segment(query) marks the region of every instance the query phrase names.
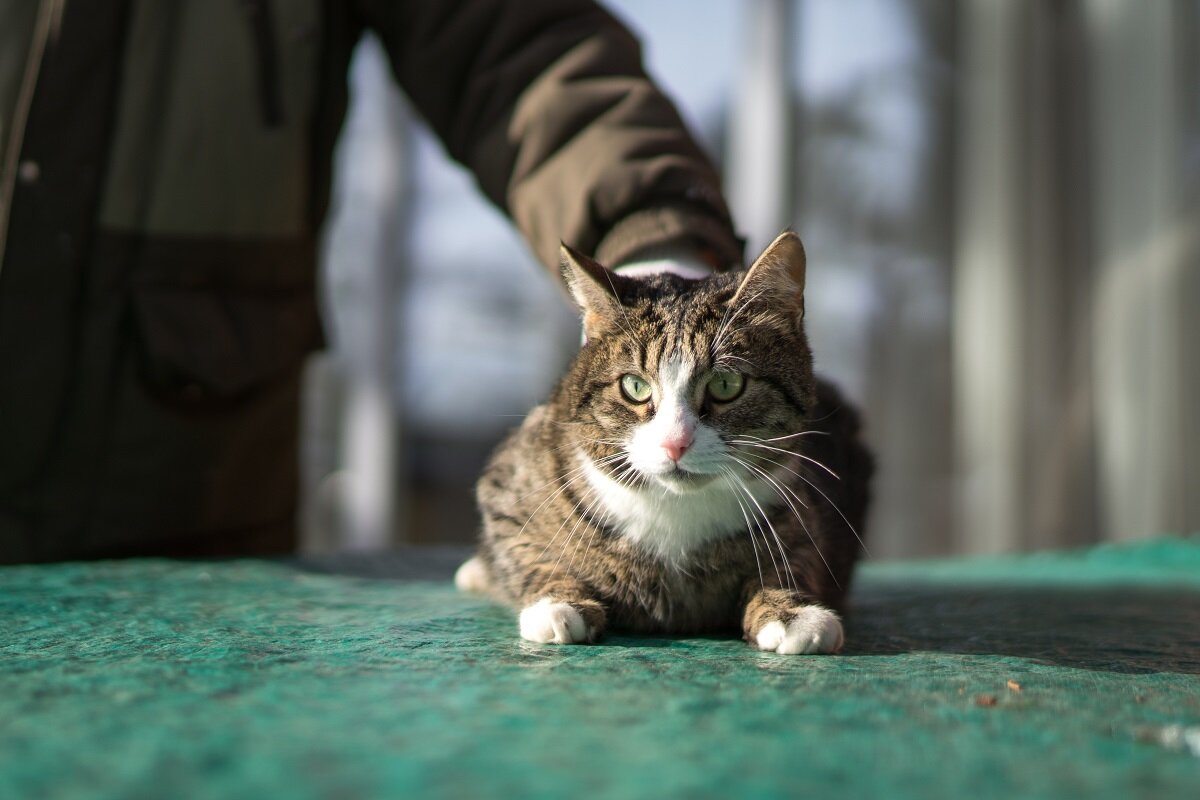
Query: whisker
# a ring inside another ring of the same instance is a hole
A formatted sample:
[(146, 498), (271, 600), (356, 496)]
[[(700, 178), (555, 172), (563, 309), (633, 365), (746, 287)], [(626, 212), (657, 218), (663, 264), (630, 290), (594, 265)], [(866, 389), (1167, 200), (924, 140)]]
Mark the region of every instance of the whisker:
[[(765, 580), (763, 576), (761, 560), (759, 555), (750, 520), (745, 506), (735, 493), (734, 498), (746, 522), (746, 528), (750, 538), (758, 572), (760, 579), (760, 587), (765, 590)], [(732, 483), (736, 478), (731, 468), (727, 467), (722, 467), (722, 471), (726, 476), (727, 482)]]
[(753, 304), (758, 299), (765, 293), (766, 289), (759, 289), (744, 301), (740, 302), (737, 306), (727, 305), (721, 324), (710, 348), (710, 357), (715, 355), (723, 344), (727, 336), (731, 334), (733, 324), (739, 315), (748, 310)]
[[(568, 544), (583, 517), (579, 513), (580, 508), (584, 501), (584, 497), (580, 497), (573, 505), (573, 514), (565, 517), (563, 521), (550, 540), (543, 548), (538, 557), (538, 562), (542, 559), (557, 539), (573, 515), (576, 519), (576, 524), (567, 538)], [(562, 552), (560, 552), (559, 558), (555, 562), (554, 569), (557, 570), (558, 565), (561, 560)]]
[(576, 539), (575, 547), (572, 552), (572, 557), (567, 568), (567, 574), (573, 574), (573, 568), (576, 556), (581, 545), (585, 537), (581, 535), (576, 536), (580, 526), (584, 521), (585, 517), (579, 513), (579, 507), (583, 501), (582, 497), (575, 507), (574, 512), (576, 519), (575, 524), (568, 535), (563, 547), (560, 552), (554, 566), (556, 572), (566, 550), (566, 546), (570, 544), (572, 537)]
[(617, 305), (621, 312), (623, 322), (624, 332), (635, 341), (639, 340), (623, 303), (620, 298), (620, 294), (617, 289), (613, 281), (612, 272), (604, 271), (605, 278), (611, 290), (612, 297), (617, 300)]
[(714, 369), (721, 369), (727, 366), (732, 366), (732, 362), (740, 362), (752, 369), (755, 367), (755, 363), (743, 357), (728, 353), (719, 356), (714, 363)]
[[(765, 532), (757, 516), (751, 513), (752, 509), (745, 505), (738, 499), (739, 506), (747, 520), (747, 529), (750, 534), (753, 548), (754, 546), (754, 529), (756, 528), (763, 539), (765, 548), (775, 570), (777, 580), (782, 584), (782, 578), (774, 553), (771, 549)], [(738, 491), (748, 495), (748, 491), (739, 477), (731, 471), (731, 485)], [(757, 558), (757, 547), (755, 551)], [(760, 581), (762, 576), (760, 571)]]
[(744, 440), (729, 440), (730, 444), (741, 445), (755, 447), (771, 451), (796, 457), (807, 461), (824, 470), (837, 480), (841, 480), (839, 475), (830, 468), (818, 460), (801, 453), (767, 445), (759, 442)]
[(755, 441), (765, 443), (781, 441), (807, 435), (831, 435), (830, 431), (825, 431), (810, 429), (795, 433), (769, 438), (758, 437), (747, 433), (737, 434), (746, 437)]
[[(582, 477), (587, 465), (585, 464), (556, 477), (532, 492), (526, 494), (521, 499), (531, 496), (557, 482), (562, 482), (557, 490), (548, 495), (530, 514), (514, 538), (519, 539), (524, 535), (525, 531), (536, 516), (551, 502), (566, 491), (574, 482)], [(615, 454), (610, 458), (615, 458), (619, 456)], [(557, 531), (554, 538), (557, 538)], [(606, 460), (601, 458), (601, 462)]]
[(764, 470), (756, 466), (735, 457), (737, 461), (760, 476), (771, 484), (777, 493), (784, 501), (792, 512), (808, 537), (818, 555), (821, 559), (835, 584), (840, 588), (840, 584), (835, 573), (823, 554), (820, 547), (799, 510), (795, 506), (786, 494), (791, 494), (804, 508), (808, 508), (807, 504), (789, 487), (779, 481)]
[[(745, 486), (743, 481), (738, 477), (735, 484), (742, 491), (753, 506), (757, 509), (758, 515), (770, 530), (776, 544), (779, 550), (780, 558), (789, 577), (788, 587), (796, 590), (795, 580), (782, 541), (770, 521), (769, 517), (751, 491)], [(770, 540), (761, 525), (757, 525), (762, 534), (769, 554), (775, 567), (777, 579), (784, 585), (783, 577), (779, 572), (779, 566), (775, 559), (770, 547)]]
[[(517, 498), (518, 501), (522, 501), (534, 495), (568, 477), (586, 470), (587, 465), (580, 465), (552, 478), (548, 481), (542, 484)], [(591, 462), (599, 466), (608, 464), (623, 457), (624, 453), (616, 453)], [(552, 498), (547, 498), (547, 502)]]
[(761, 459), (778, 467), (798, 477), (824, 498), (837, 513), (854, 535), (865, 555), (870, 556), (869, 549), (856, 529), (837, 505), (817, 484), (804, 475), (775, 460), (757, 454), (743, 453), (744, 455)]

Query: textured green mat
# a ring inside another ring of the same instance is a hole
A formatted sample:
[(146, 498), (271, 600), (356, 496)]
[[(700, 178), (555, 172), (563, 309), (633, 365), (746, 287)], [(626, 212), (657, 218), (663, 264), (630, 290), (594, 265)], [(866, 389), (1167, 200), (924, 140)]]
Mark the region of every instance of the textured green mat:
[[(290, 797), (796, 797), (1200, 797), (1200, 538), (1060, 555), (870, 566), (862, 575), (843, 657), (792, 657), (757, 653), (735, 640), (612, 637), (600, 646), (561, 648), (521, 643), (510, 613), (454, 592), (447, 583), (319, 574), (309, 568), (253, 561), (207, 564), (141, 561), (0, 568), (0, 797)], [(368, 564), (376, 574), (442, 573), (415, 555)], [(349, 562), (317, 562), (339, 571)]]

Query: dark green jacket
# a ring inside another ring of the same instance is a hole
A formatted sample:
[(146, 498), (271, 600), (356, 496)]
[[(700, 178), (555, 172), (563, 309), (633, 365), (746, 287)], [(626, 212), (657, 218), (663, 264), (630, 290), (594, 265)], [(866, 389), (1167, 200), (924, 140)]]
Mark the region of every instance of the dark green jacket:
[(560, 238), (613, 262), (654, 245), (689, 243), (727, 264), (741, 259), (714, 170), (640, 66), (639, 48), (629, 33), (604, 12), (583, 0), (336, 2), (316, 0), (42, 0), (19, 78), (0, 75), (19, 90), (11, 108), (0, 108), (6, 143), (0, 182), (0, 562), (148, 553), (270, 552), (290, 547), (295, 513), (298, 379), (304, 356), (323, 343), (314, 299), (315, 243), (327, 206), (332, 148), (343, 117), (349, 54), (364, 27), (381, 35), (400, 84), (454, 156), (473, 170), (483, 193), (510, 215), (546, 266), (554, 266)]

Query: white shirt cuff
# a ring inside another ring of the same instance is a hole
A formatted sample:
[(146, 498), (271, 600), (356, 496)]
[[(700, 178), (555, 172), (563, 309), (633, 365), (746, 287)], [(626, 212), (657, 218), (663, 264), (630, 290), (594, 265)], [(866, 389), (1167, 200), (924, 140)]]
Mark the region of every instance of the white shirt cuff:
[(613, 271), (623, 276), (636, 278), (665, 273), (673, 274), (687, 279), (698, 280), (706, 278), (714, 274), (713, 268), (699, 258), (687, 254), (678, 256), (634, 261), (617, 266)]

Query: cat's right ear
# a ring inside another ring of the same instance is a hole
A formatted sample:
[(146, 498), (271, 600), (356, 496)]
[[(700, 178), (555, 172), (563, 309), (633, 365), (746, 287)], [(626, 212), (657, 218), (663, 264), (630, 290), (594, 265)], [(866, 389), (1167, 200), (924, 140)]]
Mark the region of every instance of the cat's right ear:
[(764, 299), (773, 306), (794, 311), (797, 321), (804, 317), (804, 293), (806, 266), (806, 255), (800, 239), (792, 230), (784, 230), (763, 252), (748, 269), (731, 302), (735, 306)]
[(621, 306), (621, 298), (631, 279), (618, 275), (584, 254), (562, 242), (560, 249), (560, 264), (564, 281), (581, 312), (585, 338), (592, 339), (620, 324), (619, 320), (624, 311)]

